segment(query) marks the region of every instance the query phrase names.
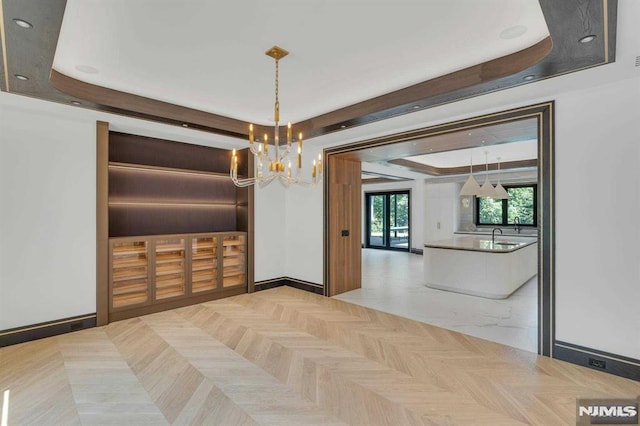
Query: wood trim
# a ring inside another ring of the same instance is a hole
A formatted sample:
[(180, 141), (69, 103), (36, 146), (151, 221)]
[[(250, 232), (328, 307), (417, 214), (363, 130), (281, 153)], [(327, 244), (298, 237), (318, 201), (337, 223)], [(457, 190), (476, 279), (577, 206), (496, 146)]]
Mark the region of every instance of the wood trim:
[[(55, 88), (69, 95), (95, 103), (124, 110), (128, 115), (141, 118), (149, 118), (158, 121), (164, 121), (168, 120), (180, 125), (186, 123), (193, 127), (233, 137), (242, 138), (248, 137), (248, 123), (242, 121), (173, 104), (91, 84), (72, 78), (52, 69), (50, 76), (50, 84)], [(269, 127), (261, 126), (256, 126), (255, 134), (261, 134), (269, 131)]]
[(362, 185), (370, 184), (391, 183), (396, 183), (410, 180), (412, 179), (396, 179), (380, 177), (378, 177), (374, 178), (362, 179)]
[[(554, 345), (554, 358), (590, 368), (599, 371), (604, 371), (619, 376), (638, 381), (640, 381), (640, 360), (613, 354), (595, 349), (572, 344), (560, 341), (556, 341)], [(600, 367), (595, 366), (600, 365)]]
[(255, 291), (261, 291), (269, 289), (283, 286), (287, 286), (302, 290), (321, 295), (323, 294), (323, 287), (322, 285), (306, 281), (288, 277), (279, 278), (261, 281), (255, 284)]
[(108, 162), (109, 122), (97, 121), (96, 150), (96, 322), (98, 326), (107, 325), (109, 317), (109, 263), (108, 194)]
[[(413, 107), (417, 102), (422, 106), (432, 106), (426, 99), (468, 88), (517, 73), (538, 63), (552, 50), (553, 45), (550, 36), (533, 45), (514, 53), (383, 95), (300, 122), (296, 126), (296, 131), (304, 132), (306, 140), (333, 131), (332, 127), (342, 123), (357, 120), (357, 124), (363, 124), (391, 117), (399, 114), (396, 108), (401, 108), (405, 114), (407, 106)], [(137, 112), (159, 120), (168, 119), (180, 123), (188, 123), (203, 126), (210, 131), (230, 136), (243, 138), (247, 137), (248, 123), (234, 119), (115, 90), (80, 81), (52, 69), (50, 77), (50, 85), (67, 94), (99, 104), (122, 109), (135, 116)], [(255, 134), (272, 133), (274, 129), (270, 126), (258, 126)]]
[(88, 314), (84, 315), (29, 325), (0, 331), (0, 347), (3, 347), (67, 333), (84, 329), (91, 328), (96, 326), (96, 314)]
[[(469, 173), (469, 166), (465, 166), (444, 168), (439, 168), (405, 159), (398, 159), (390, 160), (386, 162), (403, 168), (420, 173), (435, 176), (440, 176), (461, 175)], [(532, 168), (538, 166), (538, 159), (532, 159), (528, 160), (524, 160), (505, 162), (500, 163), (500, 170), (516, 169), (521, 168)], [(473, 173), (484, 172), (486, 168), (485, 165), (477, 165), (473, 166)], [(498, 163), (489, 163), (487, 168), (491, 171), (498, 171)]]
[[(429, 101), (429, 99), (515, 74), (537, 64), (551, 52), (553, 44), (550, 36), (533, 45), (517, 52), (414, 85), (321, 115), (312, 118), (298, 123), (297, 127), (309, 138), (316, 137), (334, 130), (335, 126), (350, 124), (365, 124), (384, 119), (407, 112), (407, 108), (433, 106), (438, 105)], [(447, 102), (460, 100), (456, 98), (450, 98)]]

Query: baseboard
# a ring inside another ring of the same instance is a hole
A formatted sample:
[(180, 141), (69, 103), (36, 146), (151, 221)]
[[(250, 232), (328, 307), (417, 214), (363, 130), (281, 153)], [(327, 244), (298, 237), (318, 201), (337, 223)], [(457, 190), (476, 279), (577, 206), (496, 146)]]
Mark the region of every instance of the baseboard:
[(0, 347), (3, 347), (67, 333), (89, 328), (96, 327), (96, 314), (90, 314), (30, 325), (0, 331)]
[(324, 291), (324, 287), (322, 285), (306, 281), (288, 277), (281, 277), (279, 278), (261, 281), (255, 283), (255, 291), (260, 291), (282, 286), (288, 286), (313, 293), (322, 295)]
[(640, 360), (635, 359), (613, 354), (606, 352), (581, 346), (560, 341), (554, 341), (553, 358), (558, 359), (604, 372), (638, 381), (640, 381)]

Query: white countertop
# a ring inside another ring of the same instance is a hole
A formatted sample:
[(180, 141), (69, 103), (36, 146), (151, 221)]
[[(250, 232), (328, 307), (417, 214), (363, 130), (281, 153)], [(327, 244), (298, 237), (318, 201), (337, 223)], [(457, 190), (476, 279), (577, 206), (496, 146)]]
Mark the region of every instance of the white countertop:
[(474, 251), (500, 253), (509, 253), (537, 242), (537, 239), (532, 239), (531, 237), (509, 236), (504, 237), (500, 236), (495, 238), (495, 242), (485, 236), (478, 235), (474, 236), (468, 235), (462, 236), (454, 235), (452, 238), (438, 241), (428, 242), (423, 246), (427, 248), (435, 248)]

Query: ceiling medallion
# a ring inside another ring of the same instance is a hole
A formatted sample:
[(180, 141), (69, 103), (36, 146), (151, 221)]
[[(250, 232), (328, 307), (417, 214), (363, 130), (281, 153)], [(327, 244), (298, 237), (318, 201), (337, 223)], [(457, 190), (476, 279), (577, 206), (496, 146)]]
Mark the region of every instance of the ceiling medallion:
[(249, 178), (238, 178), (238, 156), (235, 149), (233, 150), (230, 167), (230, 177), (236, 186), (243, 187), (259, 184), (264, 187), (277, 178), (285, 187), (291, 184), (316, 185), (322, 178), (322, 158), (320, 153), (316, 162), (314, 158), (311, 169), (311, 181), (302, 180), (302, 154), (303, 142), (302, 133), (298, 133), (296, 167), (292, 168), (292, 163), (290, 158), (285, 166), (285, 164), (292, 149), (292, 127), (290, 121), (287, 126), (286, 146), (280, 146), (279, 139), (279, 61), (290, 53), (276, 45), (264, 53), (275, 59), (275, 91), (273, 149), (269, 150), (269, 143), (268, 134), (265, 133), (263, 142), (254, 141), (253, 123), (249, 125), (249, 146), (250, 154), (254, 156), (254, 176)]

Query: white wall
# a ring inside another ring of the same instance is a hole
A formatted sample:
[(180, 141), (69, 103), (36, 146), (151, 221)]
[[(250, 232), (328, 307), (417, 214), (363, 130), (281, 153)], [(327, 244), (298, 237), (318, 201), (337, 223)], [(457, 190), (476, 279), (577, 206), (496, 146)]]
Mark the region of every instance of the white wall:
[(640, 359), (640, 220), (640, 142), (638, 138), (638, 122), (640, 118), (640, 78), (592, 88), (564, 96), (558, 101), (556, 136), (556, 281), (557, 339), (618, 354)]
[(279, 182), (272, 182), (264, 188), (255, 187), (255, 239), (255, 261), (254, 280), (258, 281), (281, 277), (285, 276), (285, 264), (287, 256), (285, 244), (287, 228), (286, 223), (286, 192)]
[(10, 105), (3, 96), (0, 100), (0, 196), (1, 204), (0, 212), (0, 329), (3, 329), (95, 312), (95, 234), (96, 230), (95, 163), (95, 123), (66, 114), (55, 104), (38, 102), (38, 109), (31, 108), (35, 101), (22, 99)]
[[(323, 217), (323, 183), (321, 182), (315, 186), (292, 186), (286, 190), (286, 232), (285, 247), (287, 255), (285, 269), (285, 273), (280, 275), (307, 281), (318, 284), (322, 284), (323, 268), (323, 226), (322, 221), (307, 221), (307, 218)], [(311, 181), (310, 170), (312, 160), (317, 157), (320, 150), (311, 143), (305, 143), (303, 157), (303, 166), (305, 181)]]

